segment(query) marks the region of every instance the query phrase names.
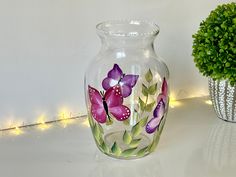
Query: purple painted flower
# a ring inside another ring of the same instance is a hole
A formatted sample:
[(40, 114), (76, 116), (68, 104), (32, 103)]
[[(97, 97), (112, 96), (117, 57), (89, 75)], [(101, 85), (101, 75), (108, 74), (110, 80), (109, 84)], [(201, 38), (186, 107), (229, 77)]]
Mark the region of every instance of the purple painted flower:
[(164, 77), (161, 90), (163, 91), (158, 95), (157, 100), (157, 105), (155, 109), (154, 108), (153, 117), (147, 124), (146, 127), (146, 132), (150, 134), (156, 131), (156, 130), (159, 126), (161, 122), (161, 121), (164, 117), (165, 112), (167, 108), (168, 96), (168, 86), (165, 78)]
[(153, 113), (153, 118), (147, 123), (146, 128), (146, 132), (150, 134), (154, 132), (159, 126), (161, 121), (164, 116), (165, 112), (165, 104), (162, 98), (158, 103)]
[(113, 69), (108, 72), (107, 77), (103, 80), (102, 85), (105, 90), (107, 90), (112, 87), (116, 85), (119, 85), (121, 89), (121, 93), (124, 98), (129, 96), (131, 94), (132, 90), (132, 89), (135, 85), (139, 76), (137, 75), (127, 74), (127, 75), (123, 73), (120, 67), (116, 64), (114, 64)]

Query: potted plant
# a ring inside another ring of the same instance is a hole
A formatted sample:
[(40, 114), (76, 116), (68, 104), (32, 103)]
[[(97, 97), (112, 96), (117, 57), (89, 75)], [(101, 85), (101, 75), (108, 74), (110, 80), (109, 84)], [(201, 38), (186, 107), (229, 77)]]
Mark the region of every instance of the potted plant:
[(209, 77), (208, 84), (209, 82), (209, 90), (211, 99), (217, 115), (220, 118), (227, 121), (236, 122), (236, 3), (232, 2), (227, 4), (219, 5), (215, 10), (211, 11), (210, 15), (203, 21), (200, 24), (199, 30), (193, 36), (193, 49), (192, 53), (196, 66), (203, 75)]

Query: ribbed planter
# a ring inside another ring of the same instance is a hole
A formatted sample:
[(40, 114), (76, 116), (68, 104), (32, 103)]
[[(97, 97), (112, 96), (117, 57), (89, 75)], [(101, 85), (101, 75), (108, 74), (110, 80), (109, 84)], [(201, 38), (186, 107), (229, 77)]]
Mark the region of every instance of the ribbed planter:
[(209, 85), (209, 89), (210, 95), (213, 105), (214, 108), (218, 117), (226, 121), (235, 122), (236, 122), (236, 85), (235, 85), (232, 87), (228, 81), (224, 80), (215, 80), (215, 81), (212, 79), (210, 77), (208, 81)]

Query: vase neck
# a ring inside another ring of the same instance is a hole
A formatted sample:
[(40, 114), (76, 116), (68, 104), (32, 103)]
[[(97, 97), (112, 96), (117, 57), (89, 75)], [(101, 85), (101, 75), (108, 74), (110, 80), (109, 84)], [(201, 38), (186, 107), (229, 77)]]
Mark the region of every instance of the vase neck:
[(143, 21), (112, 21), (108, 22), (105, 22), (101, 23), (96, 26), (97, 30), (97, 34), (98, 34), (102, 42), (102, 48), (105, 49), (131, 48), (142, 49), (147, 48), (152, 49), (154, 40), (159, 32), (159, 28), (156, 24), (150, 23)]
[(153, 46), (154, 38), (136, 38), (122, 37), (118, 37), (114, 38), (112, 37), (100, 36), (100, 37), (102, 44), (102, 48), (105, 49), (140, 49), (153, 49)]

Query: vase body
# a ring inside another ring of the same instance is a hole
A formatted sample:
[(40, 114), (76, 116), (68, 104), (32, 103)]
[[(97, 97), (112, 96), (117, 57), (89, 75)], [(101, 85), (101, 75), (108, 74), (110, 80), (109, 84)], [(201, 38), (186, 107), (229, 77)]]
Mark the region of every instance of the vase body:
[(227, 80), (215, 80), (215, 81), (212, 79), (210, 77), (208, 81), (209, 85), (209, 90), (211, 99), (216, 113), (219, 118), (225, 120), (225, 121), (236, 122), (236, 85), (232, 86), (230, 84)]
[(166, 116), (168, 109), (168, 103), (169, 99), (168, 94), (168, 81), (169, 73), (166, 65), (156, 54), (153, 47), (153, 42), (160, 29), (154, 24), (142, 21), (112, 21), (110, 22), (104, 22), (97, 25), (97, 32), (102, 42), (101, 50), (89, 66), (85, 75), (85, 91), (89, 122), (97, 146), (103, 153), (116, 158), (129, 159), (141, 157), (146, 155), (153, 151), (158, 143), (163, 128), (165, 123)]

